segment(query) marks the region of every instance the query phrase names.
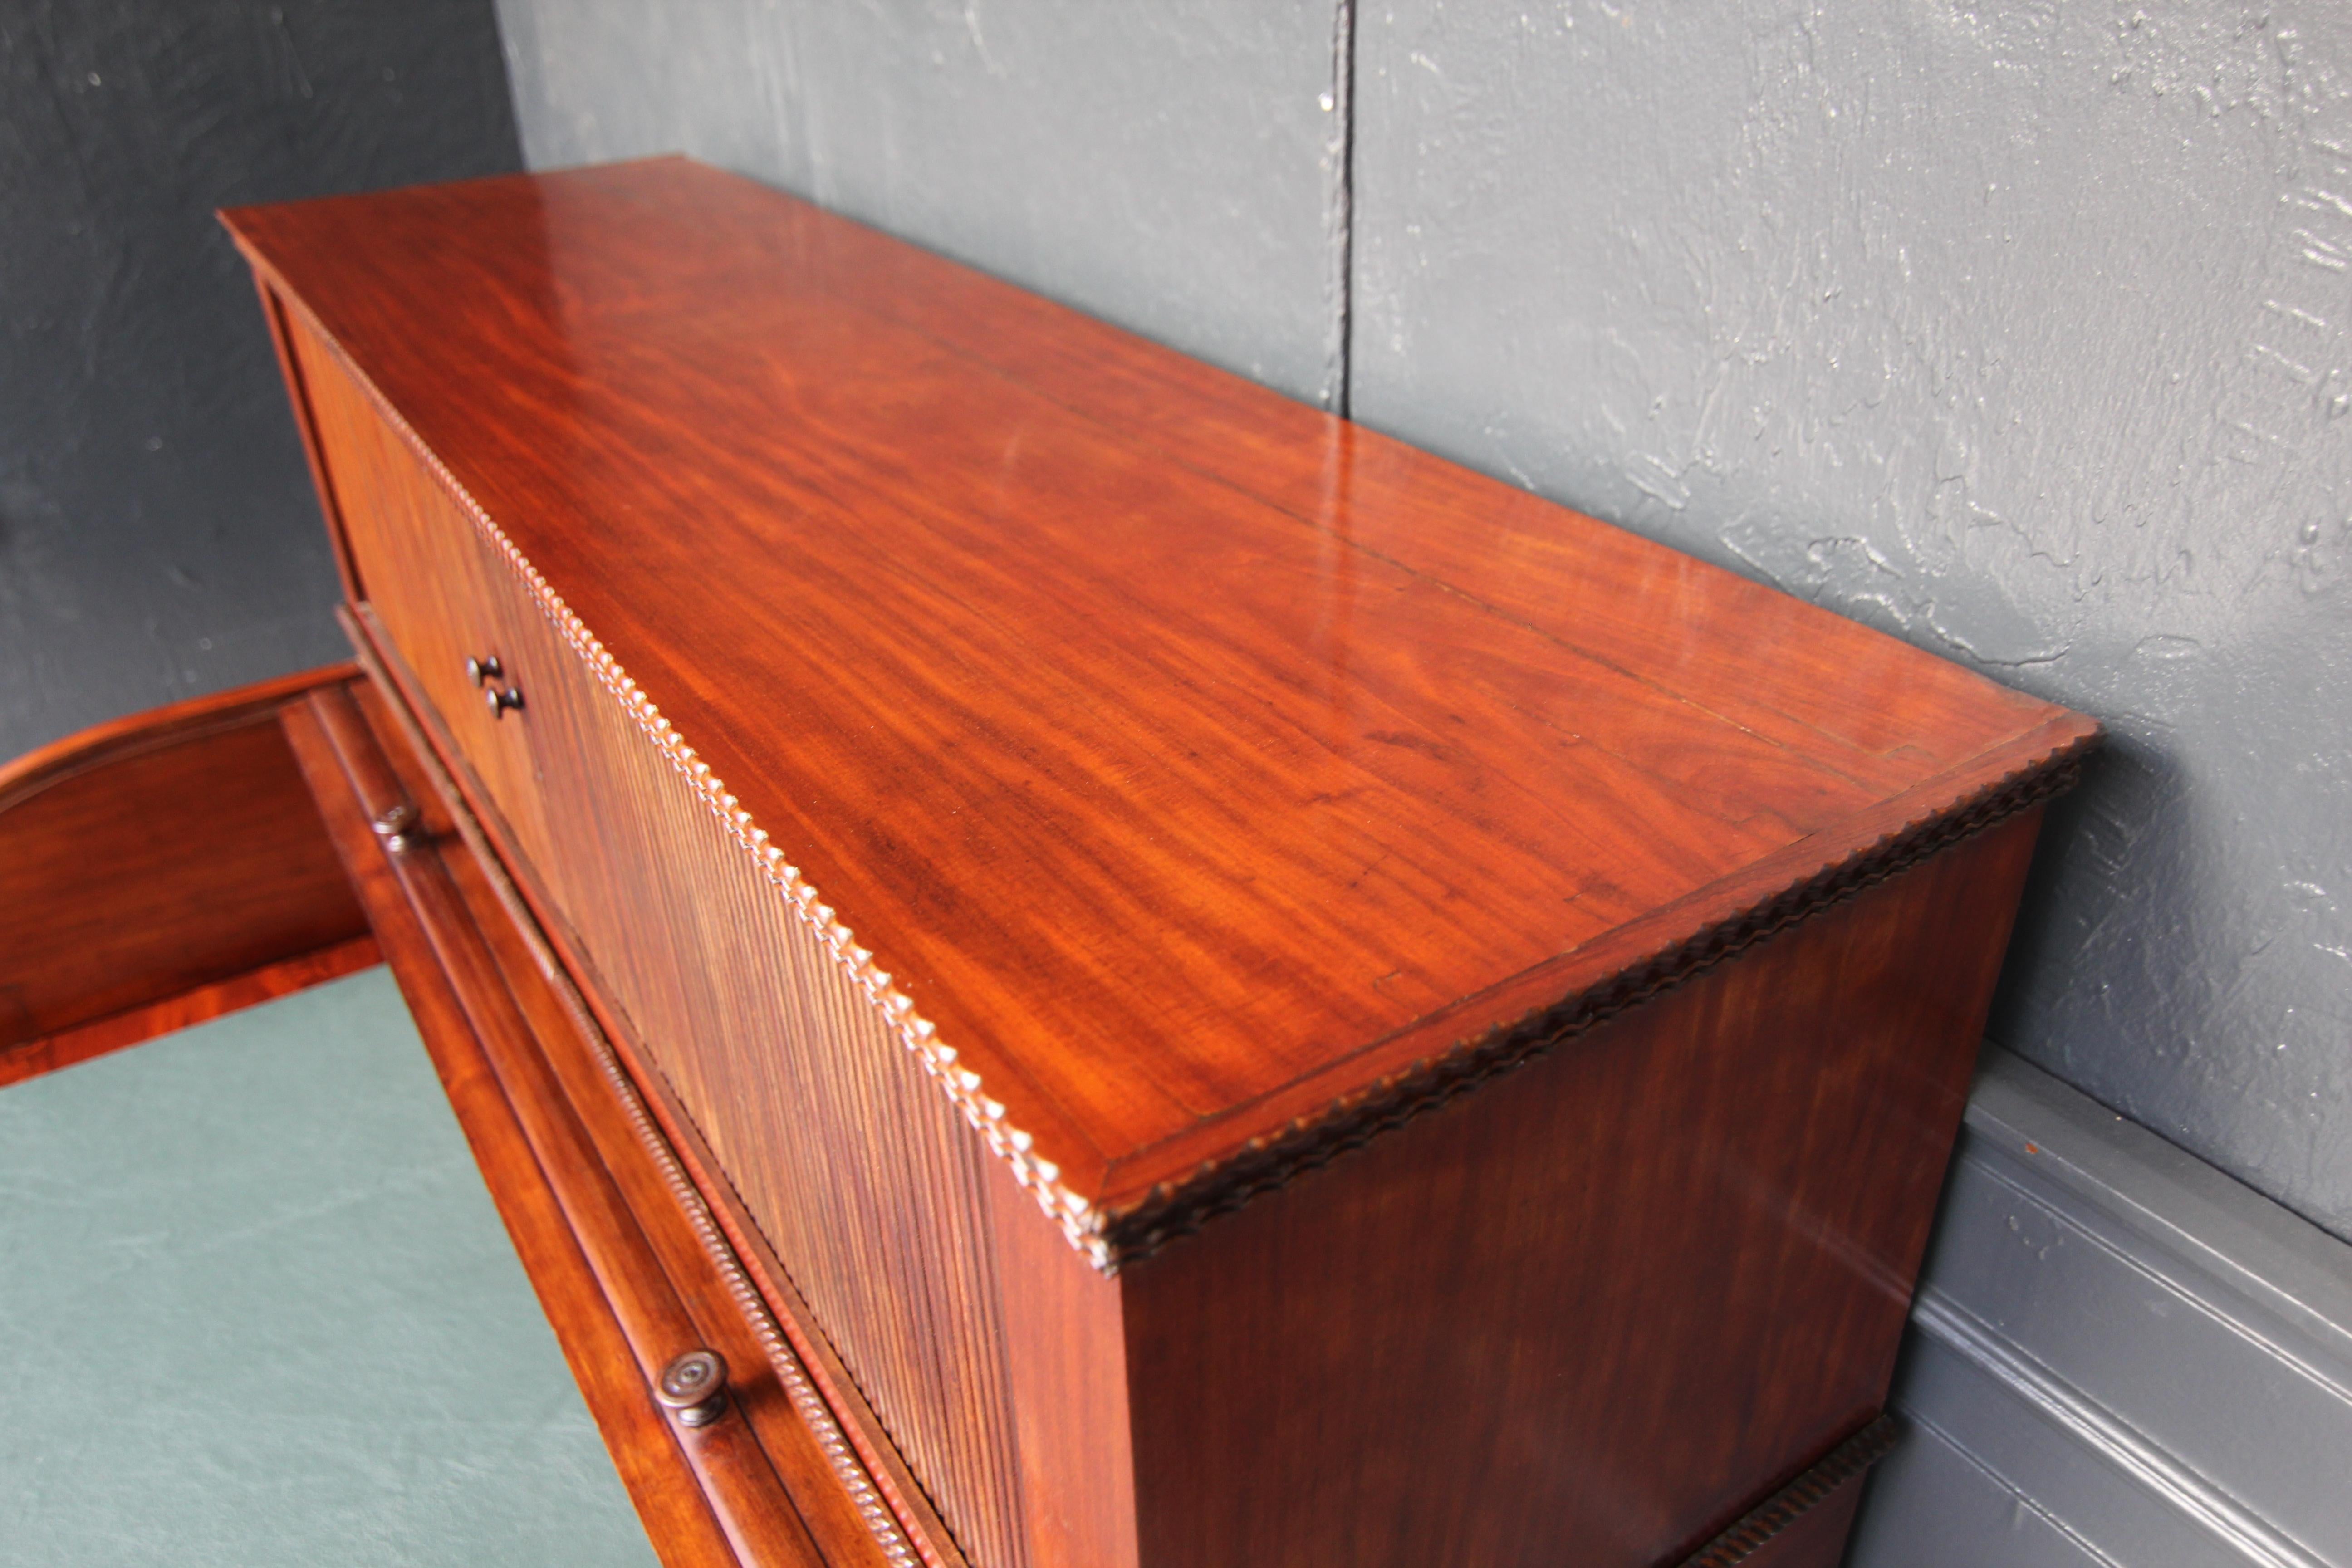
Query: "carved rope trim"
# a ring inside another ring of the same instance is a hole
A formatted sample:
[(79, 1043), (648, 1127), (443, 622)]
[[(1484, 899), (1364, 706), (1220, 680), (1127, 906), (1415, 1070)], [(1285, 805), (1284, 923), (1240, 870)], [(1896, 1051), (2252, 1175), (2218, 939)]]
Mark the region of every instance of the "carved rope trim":
[(1790, 1525), (1843, 1485), (1854, 1479), (1890, 1452), (1901, 1436), (1901, 1424), (1893, 1415), (1883, 1415), (1840, 1445), (1811, 1468), (1685, 1561), (1680, 1568), (1732, 1568), (1752, 1557)]
[(1181, 1180), (1161, 1184), (1132, 1205), (1100, 1214), (1101, 1234), (1118, 1266), (1140, 1260), (1212, 1220), (1503, 1074), (1526, 1065), (1560, 1044), (1727, 961), (1780, 931), (1864, 891), (1948, 847), (2073, 786), (2099, 738), (2095, 731), (2068, 743), (1952, 805), (1937, 811), (1805, 880), (1586, 989), (1417, 1062), (1231, 1154), (1206, 1162)]

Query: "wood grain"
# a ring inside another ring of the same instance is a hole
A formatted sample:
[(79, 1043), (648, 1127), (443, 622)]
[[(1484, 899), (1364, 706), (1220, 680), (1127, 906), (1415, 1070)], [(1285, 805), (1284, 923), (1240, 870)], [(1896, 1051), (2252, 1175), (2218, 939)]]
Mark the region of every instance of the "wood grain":
[(46, 1037), (0, 1048), (0, 1087), (70, 1066), (369, 968), (382, 962), (380, 951), (371, 933), (264, 966)]
[(274, 679), (108, 722), (0, 766), (0, 1049), (28, 1045), (362, 938), (368, 931), (277, 726), (278, 708), (307, 689), (352, 675), (349, 665)]
[(985, 1177), (996, 1278), (1007, 1283), (1001, 1331), (1019, 1457), (1019, 1495), (1032, 1568), (1130, 1568), (1140, 1561), (1133, 1416), (1149, 1414), (1130, 1403), (1123, 1296), (1118, 1281), (1103, 1278), (1035, 1218), (1034, 1205), (1003, 1170)]
[[(1460, 1039), (1527, 1011), (1511, 982), (1585, 952), (1622, 969), (1744, 912), (1759, 863), (1794, 878), (1870, 851), (1890, 801), (1924, 820), (2082, 742), (2091, 725), (1859, 626), (1282, 400), (738, 179), (663, 162), (238, 212), (230, 223), (265, 275), (440, 464), (483, 535), (517, 554), (553, 625), (571, 617), (831, 907), (1089, 1214), (1122, 1207), (1173, 1176), (1113, 1168), (1183, 1134), (1234, 1151), (1295, 1121), (1286, 1088), (1383, 1077), (1364, 1053), (1443, 1011)], [(1603, 943), (1632, 922), (1671, 910), (1630, 952)]]
[[(929, 1568), (964, 1568), (964, 1558), (782, 1268), (768, 1242), (628, 1019), (604, 987), (569, 922), (555, 908), (436, 713), (418, 701), (418, 687), (365, 606), (338, 615), (373, 682), (354, 693), (380, 732), (401, 734), (407, 744), (390, 752), (413, 793), (448, 802), (452, 826), (466, 838), (485, 878), (512, 915), (513, 930), (531, 945), (552, 990), (578, 1004), (583, 1041), (601, 1036), (614, 1057), (607, 1070), (623, 1078), (655, 1125), (689, 1194), (684, 1205), (707, 1216), (718, 1234), (709, 1250), (732, 1254), (751, 1296), (748, 1316), (772, 1323), (773, 1333), (754, 1325), (763, 1345), (780, 1340), (779, 1367), (795, 1362), (818, 1403), (829, 1411), (851, 1456), (846, 1467), (835, 1463), (844, 1498), (871, 1532), (887, 1536), (894, 1520), (916, 1556)], [(549, 1053), (560, 1066), (568, 1055), (559, 1043)]]
[(352, 553), (343, 534), (341, 521), (334, 509), (334, 497), (319, 447), (315, 422), (299, 366), (291, 352), (289, 325), (284, 302), (258, 276), (255, 281), (274, 350), (293, 406), (298, 434), (303, 445), (307, 463), (324, 510), (324, 517), (346, 600), (356, 602), (363, 594), (352, 572)]
[[(692, 1317), (646, 1237), (614, 1176), (598, 1156), (546, 1060), (514, 984), (530, 978), (526, 970), (510, 977), (464, 903), (446, 858), (426, 849), (399, 855), (400, 879), (562, 1211), (636, 1357), (639, 1373), (649, 1387), (670, 1359), (702, 1343)], [(723, 1418), (705, 1429), (677, 1434), (737, 1555), (751, 1561), (815, 1563), (816, 1553), (744, 1422)], [(345, 692), (331, 689), (312, 695), (310, 705), (363, 802), (377, 808), (404, 796), (383, 757), (380, 740)]]
[[(824, 1396), (915, 1552), (943, 1567), (1680, 1561), (1876, 1414), (2038, 818), (2096, 741), (2096, 726), (1819, 610), (1321, 415), (744, 182), (674, 160), (229, 214), (263, 286), (371, 661), (477, 855), (409, 896), (434, 930), (511, 931), (440, 955), (463, 1012), (579, 1236), (640, 1238), (591, 1268), (640, 1357), (682, 1332), (779, 1346)], [(706, 1455), (685, 1447), (738, 1542), (765, 1525), (725, 1500), (751, 1447)], [(654, 1239), (664, 1191), (732, 1285), (681, 1282), (688, 1238)], [(597, 1177), (656, 1119), (667, 1176)], [(1817, 1556), (1843, 1529), (1833, 1509), (1772, 1550)], [(785, 1495), (801, 1460), (767, 1448)]]
[(2039, 816), (2029, 812), (1795, 927), (1525, 1067), (1500, 1091), (1462, 1098), (1122, 1272), (1142, 1562), (1150, 1568), (1569, 1562), (1605, 1568), (1677, 1563), (1871, 1419), (1883, 1401)]

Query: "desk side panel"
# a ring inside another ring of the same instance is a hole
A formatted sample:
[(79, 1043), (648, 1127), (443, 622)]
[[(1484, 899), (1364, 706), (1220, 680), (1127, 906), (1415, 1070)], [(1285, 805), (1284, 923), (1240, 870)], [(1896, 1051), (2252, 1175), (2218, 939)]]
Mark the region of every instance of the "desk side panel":
[(1871, 1419), (1881, 1405), (2040, 815), (2036, 810), (1969, 840), (1541, 1057), (1497, 1085), (1391, 1132), (1122, 1273), (1144, 1568), (1548, 1562), (1636, 1568), (1677, 1562)]
[[(133, 1016), (139, 1010), (364, 939), (367, 931), (276, 722), (278, 708), (314, 683), (349, 677), (343, 667), (276, 679), (105, 723), (0, 766), (0, 1084), (155, 1033)], [(76, 1034), (94, 1025), (111, 1025), (99, 1035)]]

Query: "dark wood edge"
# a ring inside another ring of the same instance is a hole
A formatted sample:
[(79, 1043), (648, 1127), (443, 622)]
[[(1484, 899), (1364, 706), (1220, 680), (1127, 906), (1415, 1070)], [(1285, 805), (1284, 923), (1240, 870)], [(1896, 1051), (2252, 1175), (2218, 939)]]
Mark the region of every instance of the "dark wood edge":
[(1853, 1484), (1895, 1447), (1903, 1434), (1900, 1420), (1889, 1413), (1876, 1417), (1684, 1562), (1679, 1568), (1730, 1568), (1751, 1558), (1798, 1520), (1846, 1485)]
[[(252, 274), (270, 338), (292, 407), (294, 421), (314, 483), (346, 601), (362, 599), (364, 591), (350, 545), (340, 498), (317, 435), (308, 383), (293, 348), (284, 301), (277, 284), (257, 269)], [(235, 232), (223, 213), (222, 221)]]
[(0, 1050), (0, 1088), (20, 1082), (372, 967), (383, 961), (378, 945), (372, 933), (260, 966), (255, 970)]
[(1613, 1016), (1691, 980), (1779, 932), (2072, 787), (2102, 737), (2092, 730), (1942, 812), (1937, 813), (1588, 988), (1578, 991), (1513, 1023), (1497, 1025), (1292, 1122), (1276, 1135), (1253, 1140), (1233, 1154), (1202, 1162), (1180, 1179), (1160, 1183), (1139, 1199), (1101, 1210), (1101, 1234), (1120, 1267), (1145, 1258), (1201, 1226), (1520, 1066)]
[[(678, 1202), (718, 1228), (705, 1244), (724, 1273), (747, 1277), (754, 1299), (746, 1317), (779, 1331), (795, 1373), (810, 1380), (823, 1409), (805, 1413), (814, 1430), (830, 1426), (846, 1443), (851, 1473), (843, 1481), (862, 1518), (875, 1491), (891, 1517), (867, 1521), (878, 1538), (895, 1522), (925, 1568), (966, 1568), (966, 1560), (877, 1416), (839, 1361), (796, 1289), (635, 1037), (634, 1023), (612, 1002), (581, 945), (514, 849), (502, 818), (366, 605), (339, 607), (337, 615), (362, 667), (386, 699), (385, 709), (450, 812), (451, 823), (493, 878), (516, 925), (542, 955), (542, 967), (556, 976), (583, 1028), (612, 1059), (612, 1070), (658, 1130), (649, 1134), (689, 1184)], [(758, 1327), (764, 1345), (769, 1327)]]
[(118, 718), (86, 729), (25, 753), (0, 767), (0, 812), (5, 811), (61, 783), (94, 769), (211, 733), (276, 721), (279, 708), (315, 688), (350, 681), (360, 670), (349, 661), (268, 679)]

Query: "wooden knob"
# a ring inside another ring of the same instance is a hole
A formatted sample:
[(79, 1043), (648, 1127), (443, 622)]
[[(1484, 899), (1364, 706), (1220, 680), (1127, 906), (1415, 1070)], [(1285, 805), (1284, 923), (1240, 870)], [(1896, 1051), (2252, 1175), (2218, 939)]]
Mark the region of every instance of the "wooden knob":
[(716, 1420), (727, 1410), (727, 1365), (719, 1352), (698, 1348), (677, 1356), (666, 1366), (656, 1387), (656, 1398), (683, 1426), (700, 1427)]
[(487, 705), (494, 718), (502, 718), (507, 711), (523, 708), (523, 698), (518, 688), (488, 687), (485, 691)]
[(504, 672), (501, 660), (495, 654), (483, 657), (470, 657), (467, 658), (465, 667), (468, 679), (478, 687), (482, 687), (489, 681), (502, 678)]
[(421, 825), (421, 814), (412, 803), (403, 801), (385, 809), (372, 820), (371, 826), (386, 850), (396, 853), (406, 850), (418, 841), (417, 830)]

